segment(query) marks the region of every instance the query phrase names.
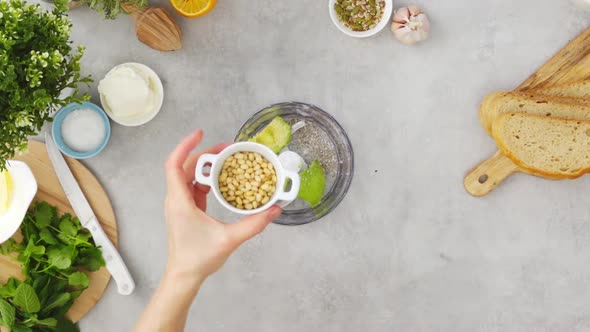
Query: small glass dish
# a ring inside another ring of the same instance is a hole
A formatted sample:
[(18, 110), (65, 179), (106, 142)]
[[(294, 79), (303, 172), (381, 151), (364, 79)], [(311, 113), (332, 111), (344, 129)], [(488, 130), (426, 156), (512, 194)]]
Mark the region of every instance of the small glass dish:
[[(93, 157), (100, 153), (104, 149), (108, 142), (111, 134), (110, 122), (104, 111), (98, 105), (88, 102), (79, 103), (72, 103), (59, 110), (55, 115), (52, 123), (51, 132), (57, 146), (61, 152), (70, 157), (77, 159), (85, 159)], [(80, 152), (69, 147), (64, 141), (62, 134), (62, 124), (67, 115), (72, 112), (81, 109), (88, 109), (93, 111), (100, 115), (105, 127), (105, 134), (101, 143), (96, 149)]]
[(300, 154), (308, 164), (314, 159), (319, 159), (326, 172), (326, 191), (320, 203), (313, 208), (299, 199), (284, 208), (282, 215), (276, 219), (275, 223), (285, 225), (300, 225), (316, 221), (333, 211), (344, 198), (352, 182), (354, 171), (354, 158), (352, 146), (345, 131), (332, 116), (314, 105), (298, 102), (288, 102), (271, 105), (257, 112), (241, 128), (235, 138), (235, 142), (246, 141), (253, 136), (277, 116), (280, 116), (292, 125), (306, 123), (303, 127), (293, 132), (293, 139), (287, 148)]

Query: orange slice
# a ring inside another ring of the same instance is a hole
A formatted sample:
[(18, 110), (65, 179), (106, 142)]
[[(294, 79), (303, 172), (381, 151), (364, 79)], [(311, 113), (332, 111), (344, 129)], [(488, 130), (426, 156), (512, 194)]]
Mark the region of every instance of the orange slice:
[(170, 2), (176, 11), (183, 16), (190, 18), (195, 18), (204, 15), (213, 9), (214, 5), (215, 7), (216, 0), (170, 0)]

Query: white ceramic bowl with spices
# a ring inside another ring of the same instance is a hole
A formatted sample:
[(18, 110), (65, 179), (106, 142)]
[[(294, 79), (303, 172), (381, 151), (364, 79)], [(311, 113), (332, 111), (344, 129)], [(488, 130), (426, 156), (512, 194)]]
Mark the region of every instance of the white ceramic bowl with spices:
[[(255, 214), (266, 210), (278, 202), (290, 202), (296, 200), (300, 187), (300, 178), (297, 173), (289, 171), (283, 167), (279, 160), (277, 155), (269, 148), (259, 143), (247, 142), (241, 142), (230, 145), (218, 154), (203, 154), (199, 159), (197, 163), (195, 172), (196, 178), (196, 182), (209, 186), (217, 200), (227, 209), (235, 213), (245, 215)], [(232, 205), (224, 198), (220, 188), (219, 177), (224, 165), (225, 160), (239, 152), (244, 153), (253, 152), (258, 154), (272, 164), (276, 173), (276, 186), (274, 192), (267, 202), (257, 208), (249, 210), (245, 209), (240, 209)], [(290, 188), (286, 188), (289, 179), (290, 181)]]
[(374, 36), (390, 24), (391, 18), (393, 11), (393, 0), (375, 0), (378, 2), (383, 1), (385, 5), (383, 10), (383, 14), (378, 23), (374, 27), (364, 31), (356, 31), (344, 24), (341, 20), (338, 13), (336, 11), (335, 6), (338, 0), (329, 0), (329, 13), (332, 21), (337, 28), (344, 33), (349, 36), (357, 38), (364, 38)]

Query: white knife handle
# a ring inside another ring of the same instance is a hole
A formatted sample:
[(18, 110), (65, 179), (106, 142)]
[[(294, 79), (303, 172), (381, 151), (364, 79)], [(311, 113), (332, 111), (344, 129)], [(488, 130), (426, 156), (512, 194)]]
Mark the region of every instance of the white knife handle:
[(118, 291), (121, 295), (130, 295), (135, 290), (135, 283), (129, 271), (122, 258), (115, 247), (109, 239), (96, 219), (97, 218), (91, 218), (93, 219), (84, 226), (90, 230), (96, 245), (102, 252), (103, 257), (106, 263), (106, 267), (111, 274), (117, 285)]

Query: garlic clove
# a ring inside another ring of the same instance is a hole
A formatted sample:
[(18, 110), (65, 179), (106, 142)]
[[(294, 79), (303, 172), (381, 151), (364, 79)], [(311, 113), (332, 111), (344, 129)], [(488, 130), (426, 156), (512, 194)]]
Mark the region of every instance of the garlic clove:
[(393, 31), (396, 38), (406, 45), (412, 45), (416, 43), (417, 42), (416, 38), (415, 33), (410, 27), (406, 26), (402, 26), (402, 27)]
[(398, 9), (395, 13), (393, 17), (393, 21), (396, 23), (404, 24), (408, 22), (410, 18), (410, 14), (409, 9), (410, 8), (404, 7)]
[(430, 23), (428, 18), (422, 10), (414, 6), (400, 8), (395, 12), (391, 28), (396, 38), (403, 42), (404, 44), (411, 45), (426, 39), (428, 37), (430, 30)]
[(415, 6), (408, 6), (408, 11), (409, 9), (410, 16), (416, 16), (423, 13), (423, 11), (419, 8)]

